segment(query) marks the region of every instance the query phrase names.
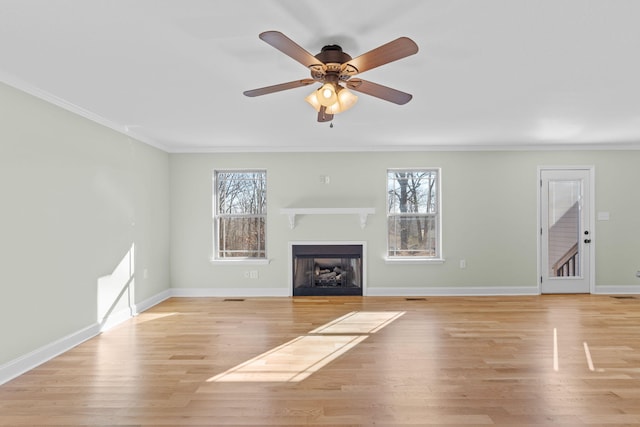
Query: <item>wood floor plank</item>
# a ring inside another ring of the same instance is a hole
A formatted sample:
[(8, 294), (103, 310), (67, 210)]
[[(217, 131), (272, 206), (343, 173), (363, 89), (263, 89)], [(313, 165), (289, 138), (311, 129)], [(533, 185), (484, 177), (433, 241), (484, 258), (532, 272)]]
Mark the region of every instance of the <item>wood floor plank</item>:
[[(426, 297), (422, 300), (394, 297), (246, 298), (242, 301), (226, 301), (220, 298), (172, 298), (0, 387), (0, 426), (109, 425), (119, 426), (312, 425), (345, 426), (479, 425), (522, 426), (576, 425), (619, 426), (640, 424), (640, 300), (613, 298), (601, 295), (550, 295), (518, 297)], [(554, 351), (557, 355), (557, 371), (554, 367)]]

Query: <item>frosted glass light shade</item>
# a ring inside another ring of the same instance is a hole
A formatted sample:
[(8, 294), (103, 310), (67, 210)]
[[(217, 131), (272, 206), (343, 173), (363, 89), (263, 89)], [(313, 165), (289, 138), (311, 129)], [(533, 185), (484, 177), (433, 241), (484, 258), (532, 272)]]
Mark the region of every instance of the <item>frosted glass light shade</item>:
[(315, 109), (315, 110), (319, 112), (321, 107), (321, 105), (318, 99), (316, 91), (314, 91), (304, 99)]
[[(337, 92), (336, 101), (332, 104), (325, 106), (327, 114), (337, 114), (347, 110), (353, 106), (357, 101), (358, 97), (345, 88), (340, 87)], [(304, 99), (317, 111), (320, 111), (320, 108), (324, 105), (321, 101), (322, 96), (320, 92), (324, 89), (322, 88), (313, 92)]]
[(343, 112), (351, 108), (357, 102), (358, 98), (357, 96), (347, 89), (343, 87), (338, 93), (338, 102), (341, 108), (339, 112)]

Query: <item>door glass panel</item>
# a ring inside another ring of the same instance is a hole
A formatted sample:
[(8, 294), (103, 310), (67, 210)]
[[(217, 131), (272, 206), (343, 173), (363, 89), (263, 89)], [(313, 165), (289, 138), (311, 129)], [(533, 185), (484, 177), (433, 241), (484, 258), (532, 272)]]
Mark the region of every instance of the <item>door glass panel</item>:
[(550, 180), (548, 190), (548, 277), (582, 277), (579, 242), (580, 236), (581, 180)]

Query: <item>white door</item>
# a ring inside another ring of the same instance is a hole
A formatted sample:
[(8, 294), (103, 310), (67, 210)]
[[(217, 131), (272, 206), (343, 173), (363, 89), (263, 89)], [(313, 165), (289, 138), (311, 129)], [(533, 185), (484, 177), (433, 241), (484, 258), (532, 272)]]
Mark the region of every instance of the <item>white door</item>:
[(591, 223), (592, 216), (590, 169), (540, 169), (540, 247), (541, 293), (590, 293), (592, 288), (591, 249), (592, 234)]

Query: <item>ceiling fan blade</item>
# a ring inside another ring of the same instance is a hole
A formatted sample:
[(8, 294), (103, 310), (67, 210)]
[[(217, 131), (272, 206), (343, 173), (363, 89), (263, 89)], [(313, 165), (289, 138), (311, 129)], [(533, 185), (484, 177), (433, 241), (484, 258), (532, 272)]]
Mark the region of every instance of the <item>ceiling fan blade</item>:
[(323, 66), (323, 64), (310, 53), (282, 33), (277, 31), (268, 31), (260, 34), (259, 38), (280, 51), (289, 56), (306, 67), (309, 68), (313, 66)]
[(298, 80), (280, 84), (265, 87), (251, 90), (244, 91), (243, 93), (245, 96), (252, 97), (259, 96), (272, 93), (300, 87), (306, 86), (317, 82), (312, 79), (301, 79), (303, 80)]
[(347, 62), (345, 66), (350, 66), (356, 69), (356, 73), (360, 73), (377, 67), (406, 57), (414, 54), (418, 52), (418, 46), (414, 41), (406, 37), (401, 37), (397, 39), (363, 54)]
[(333, 120), (333, 114), (327, 114), (326, 111), (326, 107), (322, 105), (318, 113), (318, 122), (327, 122)]
[(404, 105), (412, 99), (412, 95), (392, 88), (360, 79), (351, 79), (346, 82), (346, 87), (352, 90), (370, 95), (399, 105)]

